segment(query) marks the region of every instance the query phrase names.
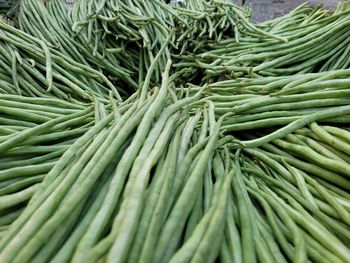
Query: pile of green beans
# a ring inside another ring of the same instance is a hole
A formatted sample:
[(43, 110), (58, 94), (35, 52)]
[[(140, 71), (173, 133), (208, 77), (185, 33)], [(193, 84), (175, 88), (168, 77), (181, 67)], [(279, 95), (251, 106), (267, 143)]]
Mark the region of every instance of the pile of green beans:
[[(63, 54), (66, 55), (75, 61), (85, 66), (93, 67), (99, 71), (106, 70), (106, 77), (110, 74), (112, 75), (111, 80), (115, 78), (126, 82), (128, 86), (132, 86), (133, 90), (137, 88), (137, 84), (131, 77), (130, 71), (119, 65), (118, 61), (114, 60), (112, 61), (99, 53), (93, 52), (93, 47), (89, 44), (87, 49), (84, 43), (79, 42), (74, 38), (72, 38), (73, 33), (68, 15), (69, 7), (65, 2), (60, 0), (54, 1), (48, 1), (47, 6), (42, 0), (31, 0), (27, 1), (21, 1), (19, 11), (17, 17), (16, 22), (21, 30), (29, 34), (49, 43)], [(120, 92), (126, 92), (119, 83), (118, 87)]]
[(81, 64), (91, 65), (104, 73), (115, 85), (118, 91), (127, 97), (141, 86), (145, 75), (153, 60), (167, 40), (169, 34), (173, 34), (169, 45), (162, 54), (152, 79), (155, 83), (159, 82), (161, 73), (169, 56), (192, 52), (198, 53), (197, 49), (207, 41), (219, 42), (229, 36), (239, 41), (242, 35), (251, 34), (264, 39), (275, 39), (279, 43), (287, 40), (254, 25), (248, 21), (249, 9), (239, 7), (226, 0), (218, 2), (212, 1), (196, 0), (167, 4), (160, 0), (155, 0), (142, 2), (136, 1), (117, 1), (103, 0), (93, 1), (78, 0), (72, 5), (68, 5), (62, 0), (48, 1), (44, 3), (40, 0), (21, 1), (16, 23), (21, 30), (46, 41)]
[(0, 36), (1, 66), (0, 73), (2, 85), (1, 90), (3, 94), (13, 94), (37, 97), (48, 97), (52, 96), (63, 99), (73, 101), (91, 102), (95, 97), (103, 101), (108, 101), (108, 97), (109, 91), (113, 92), (114, 98), (120, 99), (120, 95), (114, 85), (104, 75), (90, 67), (84, 65), (77, 62), (71, 57), (56, 51), (54, 47), (45, 41), (33, 37), (5, 23), (0, 21)]
[(250, 77), (267, 76), (277, 76), (321, 72), (339, 69), (347, 69), (350, 65), (349, 30), (350, 12), (348, 8), (340, 12), (332, 14), (319, 10), (310, 12), (310, 8), (297, 8), (291, 15), (281, 18), (263, 25), (262, 29), (286, 39), (289, 42), (286, 44), (271, 38), (264, 41), (249, 36), (245, 36), (238, 42), (232, 37), (227, 37), (227, 39), (198, 47), (197, 52), (189, 52), (176, 56), (177, 60), (176, 67), (180, 70), (194, 72), (200, 68), (204, 71), (205, 81), (218, 77), (228, 76), (226, 78), (246, 76)]
[(0, 263), (82, 263), (164, 263), (211, 263), (350, 262), (350, 28), (350, 0), (343, 0), (334, 12), (303, 4), (285, 16), (256, 25), (249, 22), (250, 8), (237, 6), (226, 0), (147, 1), (97, 0), (28, 0), (20, 2), (14, 19), (0, 17)]
[[(202, 196), (201, 184), (212, 189), (206, 198), (206, 218), (225, 218), (225, 206), (222, 202), (228, 202), (229, 185), (233, 172), (225, 179), (226, 171), (219, 172), (216, 184), (210, 180), (211, 168), (205, 164), (212, 162), (216, 149), (222, 148), (226, 141), (220, 140), (220, 127), (224, 117), (217, 120), (210, 118), (214, 113), (198, 105), (195, 116), (190, 116), (191, 105), (202, 96), (202, 89), (193, 95), (175, 99), (169, 89), (169, 76), (170, 64), (168, 62), (161, 86), (153, 91), (145, 99), (139, 98), (129, 105), (117, 106), (110, 113), (103, 108), (97, 110), (99, 117), (86, 133), (76, 140), (72, 144), (55, 163), (35, 192), (28, 205), (15, 222), (10, 225), (0, 242), (1, 250), (0, 261), (37, 261), (44, 262), (51, 258), (54, 262), (80, 261), (95, 262), (102, 258), (126, 260), (126, 258), (141, 260), (146, 257), (157, 262), (173, 257), (178, 243), (181, 239), (181, 232), (185, 231), (190, 236), (200, 217), (195, 216), (192, 227), (186, 226), (186, 221), (195, 203), (194, 195)], [(201, 132), (194, 141), (191, 136), (203, 114), (205, 121), (201, 126)], [(207, 247), (211, 236), (216, 234), (217, 225), (213, 224), (213, 228), (201, 246)], [(146, 243), (133, 242), (140, 234), (151, 241)], [(148, 233), (148, 225), (159, 234), (159, 240), (153, 240), (153, 233)], [(214, 259), (218, 252), (219, 246), (212, 251), (205, 249)], [(164, 214), (162, 227), (158, 222), (158, 214)], [(187, 212), (179, 215), (176, 211), (185, 207)], [(157, 199), (158, 193), (162, 193), (165, 198)], [(203, 183), (204, 176), (208, 176), (208, 183)], [(223, 235), (223, 226), (218, 229)], [(152, 194), (145, 200), (144, 195)], [(171, 252), (166, 245), (171, 244)], [(146, 201), (147, 210), (143, 210)], [(145, 223), (138, 225), (141, 219)], [(211, 198), (216, 201), (211, 205)], [(49, 237), (50, 243), (44, 242)], [(179, 207), (172, 210), (172, 206)], [(169, 213), (169, 218), (164, 216)]]
[(0, 95), (0, 217), (1, 237), (9, 226), (22, 212), (28, 202), (36, 192), (40, 184), (62, 155), (78, 138), (88, 131), (88, 129), (94, 125), (94, 112), (92, 108), (56, 99), (23, 97), (16, 95)]

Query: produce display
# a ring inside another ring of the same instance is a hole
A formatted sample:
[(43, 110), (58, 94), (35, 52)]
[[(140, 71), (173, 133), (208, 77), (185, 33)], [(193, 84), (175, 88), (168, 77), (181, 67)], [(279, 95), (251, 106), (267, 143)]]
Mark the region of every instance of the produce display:
[(333, 263), (350, 262), (350, 0), (341, 0), (335, 12), (304, 4), (282, 17), (257, 25), (250, 22), (251, 9), (233, 4), (230, 0), (186, 0), (180, 1), (146, 0), (0, 0), (0, 75), (0, 262), (109, 263), (216, 262), (231, 263), (316, 262)]

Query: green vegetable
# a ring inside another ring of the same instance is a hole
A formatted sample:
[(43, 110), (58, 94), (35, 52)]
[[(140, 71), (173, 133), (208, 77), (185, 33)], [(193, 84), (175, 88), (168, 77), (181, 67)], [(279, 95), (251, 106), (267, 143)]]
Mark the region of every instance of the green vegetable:
[[(232, 4), (229, 0), (143, 1), (97, 0), (56, 1), (26, 0), (15, 5), (13, 19), (1, 17), (0, 26), (0, 262), (49, 262), (174, 262), (325, 262), (350, 262), (350, 224), (350, 129), (350, 47), (350, 1), (342, 1), (334, 12), (304, 4), (282, 17), (256, 25), (249, 22), (250, 9)], [(0, 12), (11, 7), (8, 1), (0, 0)]]

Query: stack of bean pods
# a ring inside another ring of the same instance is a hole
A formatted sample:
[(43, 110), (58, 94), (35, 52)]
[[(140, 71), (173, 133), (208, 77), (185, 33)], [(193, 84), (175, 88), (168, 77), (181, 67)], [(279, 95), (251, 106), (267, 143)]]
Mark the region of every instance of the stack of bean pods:
[(247, 18), (248, 14), (247, 10), (233, 4), (228, 0), (217, 2), (200, 0), (190, 1), (180, 4), (175, 3), (168, 5), (159, 0), (141, 2), (137, 1), (76, 0), (73, 6), (62, 1), (49, 1), (45, 5), (42, 1), (34, 0), (22, 1), (18, 21), (18, 25), (20, 29), (50, 43), (64, 54), (68, 54), (77, 61), (85, 65), (92, 65), (105, 73), (116, 85), (119, 91), (125, 95), (129, 95), (140, 86), (151, 63), (169, 37), (169, 33), (171, 41), (162, 54), (152, 80), (159, 82), (161, 72), (165, 65), (168, 56), (195, 50), (200, 46), (199, 39), (211, 39), (216, 42), (228, 36), (238, 39), (245, 32), (263, 37), (276, 39), (280, 42), (285, 39), (261, 29), (248, 22)]
[(0, 165), (1, 169), (0, 174), (1, 185), (0, 189), (1, 237), (7, 228), (19, 215), (25, 207), (25, 205), (31, 198), (48, 172), (52, 169), (57, 161), (62, 155), (74, 142), (94, 125), (93, 115), (94, 116), (93, 108), (60, 100), (47, 98), (34, 98), (15, 95), (0, 95), (0, 109), (1, 113), (0, 122), (0, 157), (1, 161)]
[(1, 67), (0, 72), (2, 86), (1, 87), (3, 94), (15, 94), (28, 96), (47, 97), (54, 93), (55, 97), (73, 101), (93, 101), (95, 97), (102, 101), (108, 101), (108, 93), (110, 89), (116, 97), (120, 98), (119, 93), (107, 77), (96, 70), (92, 68), (76, 62), (72, 57), (56, 51), (54, 46), (44, 40), (36, 38), (24, 32), (10, 26), (3, 22), (0, 22), (0, 37), (1, 41), (0, 46), (0, 63)]
[(248, 76), (252, 77), (265, 76), (278, 76), (316, 72), (320, 72), (338, 69), (348, 68), (350, 65), (350, 34), (350, 10), (346, 9), (345, 11), (332, 14), (323, 10), (312, 10), (304, 6), (301, 6), (289, 15), (281, 19), (267, 23), (262, 26), (266, 31), (280, 36), (288, 40), (287, 44), (274, 39), (267, 40), (262, 43), (259, 39), (248, 36), (243, 38), (238, 42), (233, 37), (228, 37), (218, 43), (214, 42), (198, 47), (198, 51), (194, 54), (190, 53), (177, 56), (178, 62), (176, 66), (178, 70), (185, 69), (189, 70), (195, 68), (201, 67), (205, 72), (208, 77), (204, 80), (211, 79), (215, 76), (222, 77), (223, 75), (234, 76)]
[(350, 0), (342, 1), (334, 12), (304, 4), (282, 17), (257, 25), (249, 22), (250, 9), (234, 5), (227, 0), (146, 1), (78, 0), (22, 0), (13, 17), (0, 18), (0, 263), (34, 263), (171, 262), (225, 262), (267, 262), (350, 262)]

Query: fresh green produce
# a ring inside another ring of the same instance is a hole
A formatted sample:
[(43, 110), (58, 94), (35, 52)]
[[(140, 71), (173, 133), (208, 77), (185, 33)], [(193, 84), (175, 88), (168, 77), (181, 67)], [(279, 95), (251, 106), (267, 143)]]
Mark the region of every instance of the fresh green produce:
[(4, 13), (10, 16), (11, 16), (16, 12), (18, 8), (20, 3), (18, 2), (21, 0), (1, 0), (0, 3), (0, 14)]
[(27, 0), (19, 1), (12, 17), (1, 17), (0, 27), (0, 263), (47, 262), (63, 263), (142, 262), (189, 262), (193, 263), (212, 262), (267, 262), (350, 262), (350, 22), (350, 1), (342, 1), (334, 12), (304, 4), (282, 17), (256, 25), (249, 22), (250, 9), (232, 4), (229, 0), (143, 1)]

